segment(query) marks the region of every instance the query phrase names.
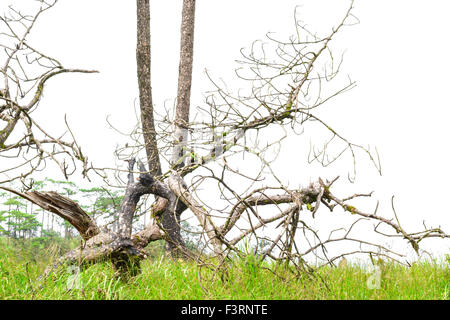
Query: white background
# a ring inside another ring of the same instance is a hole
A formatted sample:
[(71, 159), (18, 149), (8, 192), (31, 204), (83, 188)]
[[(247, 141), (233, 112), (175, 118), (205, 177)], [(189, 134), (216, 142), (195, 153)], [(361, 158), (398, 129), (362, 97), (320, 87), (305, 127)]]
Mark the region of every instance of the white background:
[[(357, 143), (376, 146), (380, 154), (383, 176), (379, 175), (363, 154), (358, 160), (358, 174), (356, 183), (348, 187), (345, 177), (351, 166), (350, 161), (325, 170), (308, 165), (306, 159), (310, 141), (303, 139), (281, 151), (279, 172), (292, 186), (305, 185), (319, 176), (330, 178), (340, 174), (343, 178), (339, 186), (348, 193), (375, 191), (374, 196), (381, 204), (379, 213), (391, 217), (390, 197), (395, 194), (397, 211), (408, 232), (420, 228), (423, 219), (431, 226), (441, 226), (450, 233), (448, 185), (450, 180), (448, 141), (449, 100), (450, 50), (448, 39), (450, 3), (446, 1), (379, 0), (375, 1), (355, 1), (354, 14), (359, 18), (360, 24), (342, 31), (333, 44), (338, 51), (346, 50), (342, 72), (357, 81), (357, 88), (330, 102), (327, 121)], [(119, 130), (130, 131), (135, 123), (138, 92), (135, 61), (136, 12), (135, 1), (78, 0), (59, 2), (55, 8), (45, 13), (30, 36), (30, 44), (62, 62), (64, 66), (99, 70), (100, 74), (66, 74), (50, 80), (39, 110), (39, 119), (44, 119), (56, 134), (64, 130), (63, 117), (65, 113), (84, 151), (97, 166), (114, 166), (113, 152), (116, 145), (126, 141), (106, 124), (106, 115)], [(253, 40), (263, 39), (268, 30), (286, 38), (293, 33), (294, 7), (299, 4), (298, 14), (313, 30), (325, 31), (340, 23), (350, 1), (336, 0), (271, 1), (267, 0), (198, 0), (197, 4), (192, 102), (193, 107), (203, 105), (203, 94), (209, 87), (204, 72), (206, 67), (215, 77), (222, 77), (232, 86), (236, 58), (240, 58), (239, 48), (250, 46)], [(154, 103), (157, 110), (172, 106), (176, 92), (179, 50), (179, 31), (181, 16), (181, 1), (152, 0), (151, 6), (152, 58), (152, 82)], [(447, 241), (431, 241), (427, 248), (437, 254), (450, 251)], [(27, 1), (9, 1), (25, 10)], [(367, 211), (374, 209), (374, 202), (367, 202)], [(8, 1), (2, 1), (1, 10)]]

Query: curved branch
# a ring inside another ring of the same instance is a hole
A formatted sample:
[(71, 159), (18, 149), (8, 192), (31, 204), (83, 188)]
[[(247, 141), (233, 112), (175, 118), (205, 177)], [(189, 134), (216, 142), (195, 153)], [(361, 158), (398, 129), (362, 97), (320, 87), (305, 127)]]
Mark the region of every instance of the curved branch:
[(222, 254), (221, 243), (219, 240), (220, 232), (218, 228), (214, 224), (209, 214), (205, 208), (195, 199), (187, 189), (186, 185), (182, 178), (178, 174), (174, 173), (168, 179), (168, 183), (169, 187), (176, 196), (192, 211), (197, 218), (202, 228), (208, 237), (211, 244), (212, 244), (215, 254), (220, 255)]
[(27, 106), (22, 109), (27, 110), (28, 110), (34, 106), (40, 99), (42, 95), (44, 87), (45, 82), (54, 76), (63, 73), (98, 73), (98, 71), (94, 70), (72, 69), (59, 69), (61, 70), (51, 72), (47, 74), (40, 80), (33, 98)]

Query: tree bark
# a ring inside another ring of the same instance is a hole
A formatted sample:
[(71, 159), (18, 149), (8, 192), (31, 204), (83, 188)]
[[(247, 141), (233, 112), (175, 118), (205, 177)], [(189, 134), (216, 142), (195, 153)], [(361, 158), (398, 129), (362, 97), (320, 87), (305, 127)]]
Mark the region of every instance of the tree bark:
[[(137, 62), (138, 78), (140, 97), (141, 120), (150, 176), (161, 175), (161, 168), (157, 143), (153, 111), (151, 81), (151, 51), (150, 28), (150, 11), (149, 0), (137, 0), (137, 47), (136, 51), (137, 57)], [(168, 236), (168, 239), (166, 247), (173, 256), (179, 256), (179, 248), (186, 248), (181, 237), (180, 229), (178, 225), (179, 215), (178, 219), (173, 207), (168, 206), (167, 202), (162, 215), (162, 224)], [(119, 218), (120, 234), (124, 237), (131, 235), (131, 231), (126, 228), (128, 221), (121, 221)], [(131, 212), (131, 208), (126, 212)], [(132, 205), (134, 201), (129, 202)], [(130, 215), (125, 217), (129, 219)], [(159, 200), (155, 199), (156, 203)], [(127, 206), (127, 203), (122, 204)]]
[(222, 256), (222, 244), (218, 236), (219, 230), (214, 224), (210, 216), (209, 212), (206, 211), (203, 206), (196, 201), (189, 192), (184, 182), (181, 177), (177, 174), (172, 174), (168, 180), (168, 185), (171, 190), (178, 198), (184, 205), (191, 209), (191, 210), (197, 218), (201, 227), (204, 231), (208, 239), (208, 243), (212, 248), (213, 252), (218, 256)]
[[(174, 144), (171, 162), (171, 166), (175, 168), (179, 168), (183, 167), (184, 158), (186, 153), (185, 149), (188, 137), (188, 132), (187, 128), (189, 121), (190, 99), (192, 79), (193, 57), (194, 33), (195, 11), (195, 0), (183, 0), (182, 20), (180, 32), (181, 36), (178, 87), (175, 121)], [(181, 236), (180, 223), (180, 216), (186, 207), (181, 201), (177, 200), (174, 207), (168, 206), (164, 212), (162, 218), (162, 225), (168, 236), (166, 244), (166, 249), (175, 257), (186, 257), (185, 253), (187, 249)]]
[(183, 0), (182, 21), (180, 33), (181, 34), (180, 55), (177, 100), (175, 122), (174, 147), (172, 157), (172, 166), (179, 167), (183, 167), (184, 157), (187, 151), (183, 148), (186, 147), (188, 136), (188, 129), (190, 106), (190, 100), (192, 80), (194, 41), (195, 9), (195, 0)]
[[(149, 0), (137, 0), (137, 63), (142, 127), (149, 168), (150, 177), (161, 174), (161, 170), (154, 123), (151, 84), (150, 11)], [(181, 29), (181, 39), (179, 73), (177, 101), (175, 123), (175, 130), (173, 154), (171, 161), (176, 167), (179, 159), (183, 159), (185, 152), (182, 147), (187, 141), (187, 125), (189, 121), (190, 97), (192, 78), (193, 52), (195, 9), (195, 0), (184, 0), (183, 5)], [(167, 235), (166, 247), (173, 256), (185, 255), (181, 252), (186, 250), (184, 242), (181, 236), (179, 221), (181, 213), (186, 209), (185, 205), (172, 196), (163, 208), (161, 223)], [(121, 221), (119, 217), (120, 233), (123, 237), (129, 237), (132, 231), (125, 228), (130, 225), (128, 221)], [(123, 219), (130, 219), (124, 212), (131, 212), (131, 210), (121, 210)]]
[(151, 53), (150, 30), (150, 9), (149, 0), (137, 0), (137, 42), (136, 53), (140, 103), (142, 129), (149, 168), (150, 175), (161, 175), (161, 168), (157, 144), (156, 133), (154, 122), (151, 81)]

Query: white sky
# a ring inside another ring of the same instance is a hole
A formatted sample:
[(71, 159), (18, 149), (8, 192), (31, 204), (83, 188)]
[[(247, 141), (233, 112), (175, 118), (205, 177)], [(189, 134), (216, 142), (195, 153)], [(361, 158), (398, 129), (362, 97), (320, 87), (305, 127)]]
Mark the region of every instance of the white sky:
[[(359, 157), (357, 182), (347, 188), (345, 178), (338, 186), (349, 193), (375, 191), (374, 197), (380, 200), (384, 216), (391, 216), (390, 197), (395, 194), (397, 212), (409, 232), (421, 227), (422, 220), (433, 226), (440, 225), (450, 233), (450, 217), (447, 202), (450, 176), (448, 147), (450, 106), (448, 95), (448, 78), (450, 74), (450, 48), (448, 40), (450, 1), (379, 0), (375, 1), (356, 0), (354, 14), (360, 19), (360, 24), (344, 30), (335, 40), (337, 50), (346, 50), (342, 72), (357, 81), (357, 88), (329, 103), (330, 112), (326, 117), (329, 123), (355, 142), (378, 147), (384, 176), (379, 176), (365, 156)], [(119, 129), (130, 130), (136, 121), (134, 107), (138, 94), (135, 60), (135, 1), (88, 0), (62, 1), (43, 16), (31, 36), (31, 43), (49, 55), (60, 60), (64, 66), (100, 70), (99, 74), (66, 74), (50, 80), (44, 98), (36, 115), (48, 121), (56, 133), (64, 131), (63, 116), (67, 114), (71, 127), (84, 151), (96, 165), (112, 166), (115, 144), (125, 142), (106, 124), (106, 115)], [(197, 0), (192, 107), (203, 104), (203, 94), (209, 87), (203, 72), (206, 67), (214, 76), (226, 79), (229, 86), (233, 86), (234, 60), (240, 58), (239, 48), (250, 46), (253, 40), (260, 39), (269, 31), (288, 37), (293, 31), (293, 13), (295, 5), (302, 5), (297, 12), (312, 30), (325, 31), (341, 20), (349, 2), (345, 0), (240, 0)], [(154, 102), (157, 110), (163, 110), (164, 103), (171, 107), (176, 94), (181, 1), (151, 0), (152, 61), (152, 82)], [(326, 170), (306, 164), (309, 140), (301, 138), (290, 147), (282, 150), (280, 161), (284, 161), (278, 173), (294, 186), (304, 185), (319, 176), (330, 178), (340, 174), (344, 179), (352, 163), (348, 162)], [(427, 247), (437, 254), (450, 251), (449, 241), (434, 241)], [(1, 10), (7, 2), (22, 6), (26, 1), (2, 1)], [(293, 157), (296, 162), (294, 171), (285, 169)], [(367, 210), (374, 209), (374, 202), (368, 202)]]

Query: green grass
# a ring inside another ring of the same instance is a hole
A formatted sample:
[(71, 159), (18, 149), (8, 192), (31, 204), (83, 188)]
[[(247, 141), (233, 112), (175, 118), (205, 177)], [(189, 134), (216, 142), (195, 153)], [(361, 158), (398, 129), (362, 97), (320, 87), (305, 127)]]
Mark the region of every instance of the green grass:
[(258, 267), (251, 261), (235, 260), (230, 266), (227, 280), (222, 280), (217, 275), (210, 282), (213, 272), (204, 268), (199, 269), (203, 280), (199, 281), (198, 268), (195, 263), (177, 262), (162, 257), (144, 261), (141, 266), (143, 271), (137, 276), (126, 281), (116, 277), (112, 266), (107, 262), (97, 264), (88, 268), (81, 273), (80, 288), (70, 288), (70, 273), (61, 274), (48, 279), (41, 288), (37, 287), (36, 280), (47, 264), (59, 254), (58, 248), (54, 246), (36, 253), (27, 246), (6, 244), (4, 238), (0, 241), (0, 299), (128, 299), (349, 299), (450, 299), (450, 278), (449, 263), (445, 261), (423, 262), (415, 264), (408, 268), (398, 265), (387, 265), (382, 268), (379, 287), (374, 289), (368, 287), (367, 282), (372, 273), (361, 265), (349, 265), (343, 268), (322, 268), (316, 273), (326, 283), (327, 287), (320, 281), (311, 280), (306, 277), (296, 278), (292, 273), (279, 270), (277, 275), (266, 269)]

